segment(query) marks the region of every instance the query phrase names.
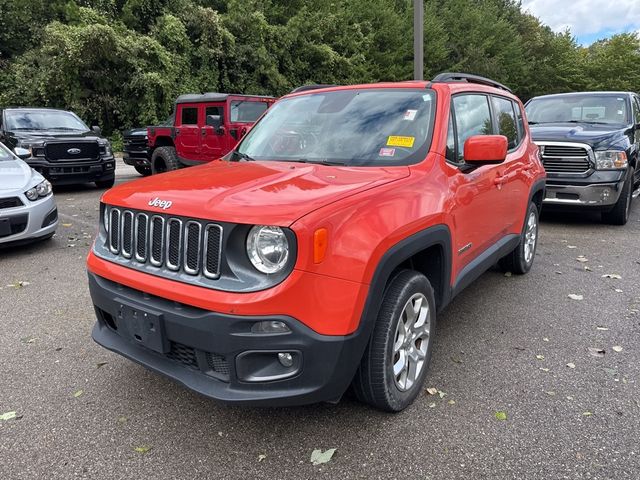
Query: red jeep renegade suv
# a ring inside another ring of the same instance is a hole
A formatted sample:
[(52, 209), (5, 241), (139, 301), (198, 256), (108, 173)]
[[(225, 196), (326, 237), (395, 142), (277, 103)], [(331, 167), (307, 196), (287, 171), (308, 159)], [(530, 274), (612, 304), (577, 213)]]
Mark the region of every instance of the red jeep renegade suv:
[(100, 233), (88, 258), (89, 286), (98, 319), (92, 336), (100, 345), (164, 374), (205, 395), (225, 402), (256, 405), (293, 405), (322, 401), (337, 402), (350, 385), (361, 400), (387, 411), (400, 411), (411, 403), (423, 387), (432, 348), (437, 314), (457, 293), (497, 262), (513, 273), (527, 273), (535, 257), (539, 211), (544, 192), (545, 176), (536, 147), (531, 140), (521, 102), (505, 87), (490, 80), (465, 74), (441, 74), (431, 81), (300, 89), (278, 101), (228, 155), (207, 165), (146, 178), (113, 188), (102, 197)]

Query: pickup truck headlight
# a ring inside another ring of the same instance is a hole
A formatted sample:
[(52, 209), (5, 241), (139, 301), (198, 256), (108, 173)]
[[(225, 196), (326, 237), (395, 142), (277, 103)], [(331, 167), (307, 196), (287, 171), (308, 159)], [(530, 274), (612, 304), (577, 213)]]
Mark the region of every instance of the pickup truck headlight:
[(105, 143), (100, 145), (100, 153), (104, 156), (111, 156), (112, 154), (112, 150), (111, 146), (109, 142), (107, 142)]
[(34, 201), (38, 200), (40, 198), (48, 196), (52, 193), (52, 186), (50, 182), (45, 180), (34, 187), (25, 192), (25, 195), (29, 200)]
[(617, 169), (625, 169), (628, 165), (628, 161), (626, 153), (623, 151), (619, 151), (611, 150), (609, 151), (598, 151), (594, 152), (596, 161), (596, 169), (600, 170)]
[(250, 231), (247, 238), (246, 248), (248, 257), (255, 268), (262, 273), (271, 274), (278, 273), (286, 266), (289, 255), (289, 243), (284, 232), (280, 227), (274, 226), (254, 226)]

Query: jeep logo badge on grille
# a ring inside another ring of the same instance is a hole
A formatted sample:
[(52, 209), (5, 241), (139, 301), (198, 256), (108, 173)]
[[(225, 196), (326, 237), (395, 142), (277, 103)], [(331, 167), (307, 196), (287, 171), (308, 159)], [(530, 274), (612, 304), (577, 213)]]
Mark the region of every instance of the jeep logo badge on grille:
[(165, 210), (169, 209), (172, 205), (172, 201), (164, 200), (162, 200), (157, 197), (151, 200), (150, 200), (148, 204), (149, 206), (163, 208), (161, 209)]
[(81, 153), (81, 149), (77, 148), (71, 148), (67, 150), (67, 154), (68, 153), (71, 155), (77, 155)]

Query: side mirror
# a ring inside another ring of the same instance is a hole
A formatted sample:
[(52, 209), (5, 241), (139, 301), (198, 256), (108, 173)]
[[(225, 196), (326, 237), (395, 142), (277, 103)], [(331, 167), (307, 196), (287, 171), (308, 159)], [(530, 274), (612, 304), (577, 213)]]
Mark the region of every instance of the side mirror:
[(31, 153), (30, 150), (24, 148), (18, 147), (17, 146), (14, 150), (15, 153), (20, 159), (25, 160), (31, 157)]
[(464, 159), (467, 164), (474, 166), (480, 166), (490, 164), (498, 164), (505, 161), (508, 149), (508, 141), (506, 137), (502, 135), (477, 135), (468, 138), (464, 144)]
[(92, 131), (97, 135), (101, 135), (101, 128), (98, 126), (92, 126)]

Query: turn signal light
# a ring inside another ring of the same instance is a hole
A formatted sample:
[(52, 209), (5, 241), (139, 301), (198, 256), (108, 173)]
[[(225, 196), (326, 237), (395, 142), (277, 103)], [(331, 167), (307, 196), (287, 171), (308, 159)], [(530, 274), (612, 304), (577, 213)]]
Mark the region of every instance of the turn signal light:
[(314, 233), (314, 247), (313, 252), (314, 263), (317, 264), (321, 263), (324, 260), (328, 246), (328, 230), (325, 228), (319, 228)]

